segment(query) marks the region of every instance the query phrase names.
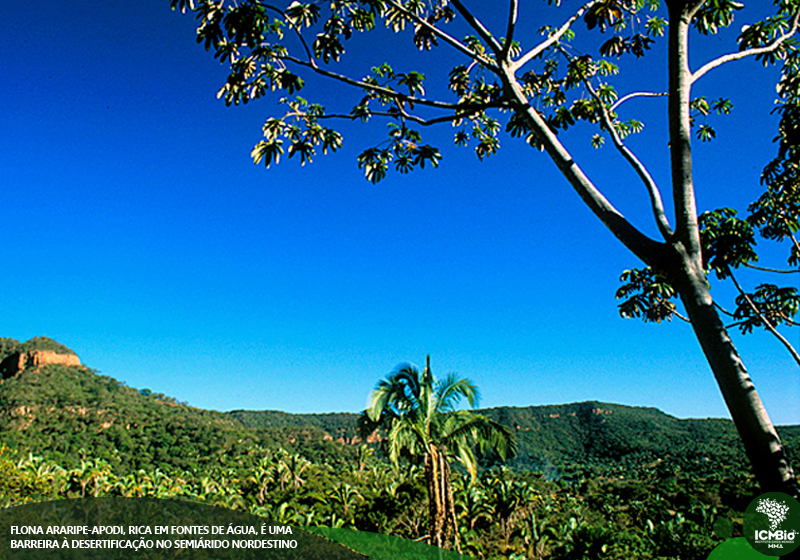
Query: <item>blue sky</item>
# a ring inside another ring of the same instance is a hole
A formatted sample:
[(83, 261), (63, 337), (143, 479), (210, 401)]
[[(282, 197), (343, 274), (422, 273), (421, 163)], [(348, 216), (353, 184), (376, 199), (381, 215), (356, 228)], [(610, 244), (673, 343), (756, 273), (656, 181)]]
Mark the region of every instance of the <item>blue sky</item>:
[[(505, 136), (501, 152), (481, 164), (470, 150), (454, 149), (450, 127), (428, 132), (427, 141), (441, 144), (445, 156), (439, 169), (391, 176), (375, 187), (364, 180), (354, 156), (385, 133), (382, 123), (366, 128), (343, 124), (344, 149), (304, 167), (290, 159), (267, 171), (248, 157), (266, 117), (281, 110), (274, 98), (230, 109), (214, 97), (226, 73), (194, 40), (194, 19), (170, 11), (168, 0), (142, 0), (127, 4), (41, 1), (4, 6), (4, 40), (0, 47), (0, 202), (5, 211), (0, 227), (6, 269), (0, 277), (0, 335), (21, 339), (47, 335), (73, 347), (87, 365), (132, 386), (162, 392), (199, 407), (215, 409), (276, 409), (291, 412), (360, 411), (376, 381), (402, 360), (422, 363), (429, 352), (436, 372), (455, 371), (476, 381), (483, 393), (482, 406), (554, 404), (590, 400), (654, 407), (680, 417), (728, 417), (718, 389), (689, 327), (681, 322), (652, 326), (619, 318), (614, 295), (621, 270), (639, 265), (590, 214), (544, 156)], [(742, 210), (759, 195), (759, 171), (774, 154), (771, 74), (746, 61), (710, 73), (695, 91), (713, 98), (731, 92), (734, 115), (716, 122), (718, 141), (694, 146), (699, 209), (728, 205)], [(800, 377), (787, 352), (769, 335), (733, 336), (775, 423), (800, 423)], [(586, 128), (564, 135), (565, 143), (623, 212), (649, 233), (654, 233), (644, 191), (608, 146), (598, 153), (588, 147)], [(647, 123), (646, 132), (630, 142), (663, 186), (668, 184), (664, 100), (636, 100), (624, 108)], [(635, 73), (650, 88), (663, 83), (663, 53), (656, 50)], [(729, 36), (699, 40), (697, 60), (733, 49)], [(368, 47), (354, 45), (354, 68), (372, 65)], [(398, 65), (411, 64), (415, 51), (391, 48)], [(432, 68), (442, 71), (445, 49), (433, 56)], [(742, 278), (749, 287), (772, 278)], [(311, 79), (309, 95), (326, 86)]]

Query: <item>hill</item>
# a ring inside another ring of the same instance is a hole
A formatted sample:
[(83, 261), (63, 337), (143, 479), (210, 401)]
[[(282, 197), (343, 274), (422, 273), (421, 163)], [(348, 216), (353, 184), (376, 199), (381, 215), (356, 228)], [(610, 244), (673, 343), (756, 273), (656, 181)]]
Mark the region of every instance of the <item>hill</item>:
[(13, 448), (26, 450), (72, 467), (83, 457), (102, 457), (121, 470), (170, 466), (185, 468), (210, 462), (254, 441), (253, 433), (245, 429), (234, 419), (223, 414), (193, 408), (165, 396), (131, 388), (111, 378), (98, 375), (86, 368), (49, 364), (36, 369), (30, 368), (0, 383), (0, 441)]
[[(653, 408), (635, 407), (591, 401), (582, 403), (523, 407), (498, 407), (476, 410), (513, 430), (519, 452), (510, 462), (512, 467), (546, 473), (554, 477), (576, 474), (594, 466), (620, 466), (667, 460), (677, 465), (727, 465), (733, 467), (744, 467), (746, 460), (743, 448), (732, 422), (724, 419), (678, 419)], [(275, 411), (250, 411), (238, 410), (227, 413), (248, 428), (267, 429), (280, 427), (313, 428), (342, 443), (351, 444), (359, 443), (356, 414), (291, 414)], [(800, 446), (800, 426), (778, 427), (796, 465)], [(491, 458), (486, 458), (486, 463), (491, 464)]]
[[(357, 413), (293, 414), (277, 411), (236, 411), (221, 413), (194, 408), (164, 395), (136, 389), (79, 365), (47, 364), (28, 368), (0, 382), (0, 443), (57, 461), (69, 467), (81, 461), (81, 457), (103, 457), (121, 472), (160, 467), (195, 468), (210, 464), (233, 463), (256, 446), (280, 447), (318, 462), (354, 456), (361, 441), (357, 431)], [(637, 465), (662, 460), (682, 466), (725, 465), (742, 468), (747, 462), (731, 421), (678, 419), (656, 409), (592, 402), (574, 404), (527, 407), (497, 407), (478, 411), (511, 428), (517, 439), (518, 454), (509, 464), (515, 468), (547, 473), (551, 477), (572, 477), (595, 467)], [(38, 338), (23, 344), (11, 339), (0, 339), (0, 360), (17, 352), (42, 349), (66, 354), (74, 352), (50, 339)], [(796, 466), (800, 445), (800, 426), (778, 428)], [(485, 456), (484, 465), (491, 465), (494, 458)]]

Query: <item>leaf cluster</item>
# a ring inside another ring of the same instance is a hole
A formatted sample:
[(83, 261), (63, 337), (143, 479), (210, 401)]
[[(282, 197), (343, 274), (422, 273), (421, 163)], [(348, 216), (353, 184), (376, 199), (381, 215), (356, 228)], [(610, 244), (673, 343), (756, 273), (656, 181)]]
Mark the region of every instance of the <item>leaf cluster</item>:
[[(703, 264), (707, 274), (713, 272), (719, 280), (733, 278), (734, 270), (744, 267), (751, 269), (758, 260), (756, 232), (765, 238), (778, 241), (790, 241), (788, 263), (793, 266), (798, 265), (798, 246), (794, 233), (797, 228), (797, 215), (792, 213), (796, 192), (785, 188), (769, 189), (749, 207), (750, 213), (745, 220), (738, 218), (735, 209), (723, 208), (701, 214), (698, 219), (698, 225), (703, 254)], [(647, 322), (669, 321), (678, 313), (674, 300), (677, 294), (666, 276), (649, 268), (625, 270), (620, 279), (623, 284), (616, 292), (616, 298), (623, 301), (618, 305), (620, 314), (623, 318), (640, 318)], [(798, 312), (798, 290), (793, 286), (781, 287), (772, 283), (761, 283), (751, 292), (742, 291), (735, 299), (735, 310), (728, 314), (735, 320), (733, 324), (744, 334), (752, 333), (755, 327), (768, 328), (780, 325), (795, 326), (794, 318)]]
[(660, 322), (665, 320), (670, 321), (676, 310), (676, 306), (672, 300), (676, 297), (676, 292), (667, 279), (649, 267), (642, 269), (631, 269), (623, 272), (619, 280), (624, 284), (616, 291), (616, 298), (624, 300), (619, 306), (619, 313), (624, 318), (640, 318), (646, 322)]

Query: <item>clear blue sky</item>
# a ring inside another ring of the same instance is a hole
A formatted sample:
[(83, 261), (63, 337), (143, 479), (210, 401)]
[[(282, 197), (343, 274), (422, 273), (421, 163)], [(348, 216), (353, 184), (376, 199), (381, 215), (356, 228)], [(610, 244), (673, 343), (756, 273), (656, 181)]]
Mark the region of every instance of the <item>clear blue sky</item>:
[[(722, 399), (690, 328), (680, 321), (656, 326), (619, 318), (614, 295), (621, 270), (640, 265), (589, 213), (543, 155), (503, 136), (501, 153), (480, 164), (471, 151), (452, 147), (452, 129), (433, 130), (427, 141), (441, 143), (445, 157), (439, 169), (392, 176), (376, 187), (364, 181), (354, 159), (368, 141), (384, 136), (382, 123), (369, 128), (344, 126), (345, 148), (304, 167), (290, 159), (267, 171), (248, 157), (265, 117), (280, 110), (274, 98), (230, 109), (214, 97), (226, 73), (194, 40), (195, 21), (171, 11), (167, 0), (116, 2), (11, 2), (3, 7), (4, 39), (0, 46), (0, 200), (4, 271), (0, 278), (0, 335), (21, 339), (45, 334), (73, 348), (87, 365), (137, 388), (148, 388), (210, 410), (275, 409), (291, 412), (359, 411), (377, 380), (401, 360), (422, 363), (429, 352), (436, 372), (455, 371), (476, 381), (483, 393), (482, 406), (555, 404), (591, 400), (655, 407), (679, 417), (728, 417)], [(743, 210), (759, 194), (759, 171), (774, 154), (771, 74), (748, 74), (757, 64), (743, 62), (708, 75), (696, 90), (714, 99), (729, 90), (735, 107), (732, 117), (715, 121), (719, 140), (695, 147), (699, 209), (729, 205)], [(775, 423), (800, 423), (800, 375), (783, 348), (767, 334), (734, 338)], [(591, 175), (628, 217), (653, 234), (644, 190), (609, 146), (599, 152), (589, 149), (585, 128), (563, 136)], [(631, 101), (624, 109), (647, 122), (646, 133), (630, 142), (664, 187), (668, 184), (664, 100)], [(663, 53), (655, 52), (636, 72), (649, 88), (664, 87)], [(734, 48), (728, 37), (696, 41), (704, 56)], [(357, 50), (357, 63), (368, 66), (367, 49)], [(742, 278), (749, 287), (768, 279), (754, 278)]]

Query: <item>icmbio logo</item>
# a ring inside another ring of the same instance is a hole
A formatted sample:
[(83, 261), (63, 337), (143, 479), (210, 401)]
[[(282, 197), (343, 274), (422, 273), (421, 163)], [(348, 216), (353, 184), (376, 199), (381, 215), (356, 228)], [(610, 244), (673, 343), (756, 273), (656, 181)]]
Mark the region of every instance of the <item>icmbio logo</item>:
[(752, 547), (760, 553), (770, 556), (783, 556), (795, 550), (800, 544), (800, 503), (792, 497), (783, 493), (768, 493), (760, 496), (751, 502), (745, 512), (744, 521), (744, 535)]

